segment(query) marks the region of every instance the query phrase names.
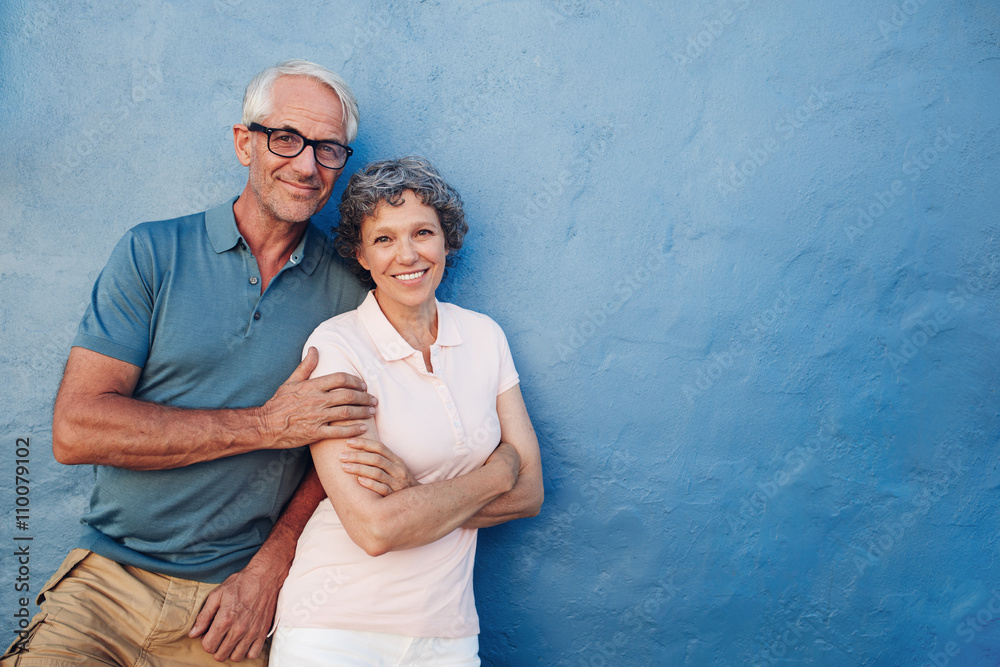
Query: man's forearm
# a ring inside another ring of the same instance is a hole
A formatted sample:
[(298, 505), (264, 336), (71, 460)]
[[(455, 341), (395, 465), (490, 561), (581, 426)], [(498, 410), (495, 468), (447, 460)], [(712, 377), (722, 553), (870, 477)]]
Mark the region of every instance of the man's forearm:
[(210, 593), (189, 634), (191, 638), (201, 637), (202, 648), (220, 661), (229, 659), (240, 660), (244, 654), (255, 660), (260, 653), (274, 616), (280, 590), (288, 574), (295, 551), (298, 538), (312, 513), (325, 495), (312, 467), (287, 504), (267, 539), (245, 568), (229, 576), (223, 583)]
[(295, 553), (297, 541), (309, 519), (321, 501), (327, 497), (314, 467), (310, 466), (307, 473), (286, 506), (265, 542), (251, 561), (251, 565), (264, 566), (268, 572), (279, 576), (283, 583)]
[(105, 394), (84, 404), (70, 407), (57, 404), (53, 427), (53, 450), (58, 461), (68, 464), (98, 464), (138, 470), (169, 469), (257, 450), (267, 445), (259, 408), (247, 409), (194, 410), (159, 405), (116, 394)]
[(307, 445), (324, 438), (349, 437), (363, 433), (365, 427), (353, 422), (370, 416), (375, 411), (360, 379), (343, 373), (309, 379), (319, 357), (311, 348), (301, 363), (262, 407), (235, 409), (186, 409), (140, 401), (132, 397), (142, 368), (83, 348), (73, 347), (56, 400), (53, 418), (53, 452), (57, 460), (66, 464), (98, 464), (138, 470), (169, 469), (262, 449), (288, 449)]

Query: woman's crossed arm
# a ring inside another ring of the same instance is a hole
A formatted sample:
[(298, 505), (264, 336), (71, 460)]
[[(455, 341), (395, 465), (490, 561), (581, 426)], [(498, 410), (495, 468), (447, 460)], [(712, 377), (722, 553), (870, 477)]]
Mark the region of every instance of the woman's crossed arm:
[[(354, 474), (354, 466), (365, 465), (366, 454), (352, 447), (352, 440), (325, 440), (312, 445), (312, 455), (322, 483), (349, 535), (369, 555), (376, 556), (390, 551), (407, 549), (431, 543), (460, 527), (473, 528), (492, 526), (512, 519), (537, 515), (543, 499), (543, 491), (539, 448), (519, 387), (515, 386), (497, 397), (497, 411), (501, 428), (501, 443), (481, 468), (458, 477), (429, 484), (415, 484), (400, 491), (382, 495), (385, 489), (373, 490), (381, 482)], [(377, 437), (374, 421), (367, 419), (368, 433)], [(381, 446), (386, 451), (381, 456), (394, 457), (393, 453)], [(379, 450), (368, 442), (366, 449)]]

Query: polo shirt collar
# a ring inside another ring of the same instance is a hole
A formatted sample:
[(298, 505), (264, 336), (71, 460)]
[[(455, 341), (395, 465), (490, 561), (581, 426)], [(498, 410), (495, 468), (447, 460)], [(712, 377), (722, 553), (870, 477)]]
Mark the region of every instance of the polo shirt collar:
[[(359, 318), (371, 337), (381, 356), (387, 361), (394, 361), (406, 358), (417, 352), (402, 337), (384, 315), (376, 299), (373, 290), (368, 293), (364, 301), (357, 309)], [(438, 334), (434, 345), (444, 347), (459, 345), (463, 342), (456, 322), (447, 308), (442, 308), (442, 304), (435, 299), (438, 319)]]
[(238, 197), (231, 198), (231, 200), (205, 212), (205, 224), (210, 241), (216, 253), (220, 254), (234, 248), (240, 240), (241, 236), (237, 227), (233, 210), (233, 206)]
[(317, 227), (310, 221), (299, 244), (292, 254), (290, 261), (297, 263), (307, 275), (311, 275), (323, 258), (325, 248), (327, 244), (327, 239)]
[[(220, 254), (234, 248), (242, 239), (241, 235), (236, 224), (233, 206), (238, 198), (237, 196), (215, 208), (206, 211), (205, 216), (206, 229), (211, 243), (216, 253)], [(317, 239), (316, 235), (321, 233), (310, 221), (298, 245), (293, 251), (289, 261), (294, 265), (298, 265), (310, 276), (322, 259), (323, 251), (322, 239)]]

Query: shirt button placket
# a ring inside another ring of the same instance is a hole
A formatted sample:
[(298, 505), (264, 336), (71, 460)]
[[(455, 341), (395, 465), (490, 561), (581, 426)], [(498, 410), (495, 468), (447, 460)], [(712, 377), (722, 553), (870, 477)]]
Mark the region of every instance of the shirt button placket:
[(440, 378), (434, 378), (438, 385), (438, 394), (441, 400), (450, 421), (454, 436), (455, 448), (455, 452), (462, 452), (468, 450), (466, 443), (466, 435), (456, 406), (453, 398), (448, 388)]
[(250, 286), (252, 301), (254, 304), (253, 321), (258, 321), (261, 319), (261, 315), (258, 309), (260, 305), (261, 296), (259, 288), (256, 288), (260, 281), (259, 277), (256, 275), (251, 275), (248, 282)]
[(261, 315), (258, 309), (260, 305), (261, 296), (259, 287), (260, 281), (259, 270), (253, 255), (244, 241), (240, 241), (239, 245), (244, 257), (246, 267), (250, 275), (248, 279), (247, 290), (248, 301), (251, 312), (251, 318), (248, 323), (246, 331), (244, 335), (249, 336), (251, 332), (253, 324), (261, 319)]

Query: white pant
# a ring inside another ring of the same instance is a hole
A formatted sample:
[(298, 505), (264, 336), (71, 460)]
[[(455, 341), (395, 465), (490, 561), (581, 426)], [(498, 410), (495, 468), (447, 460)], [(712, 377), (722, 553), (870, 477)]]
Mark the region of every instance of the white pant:
[(462, 638), (432, 638), (412, 637), (385, 633), (332, 629), (285, 627), (277, 627), (273, 636), (269, 663), (271, 667), (305, 667), (314, 665), (318, 667), (372, 667), (433, 666), (476, 667), (480, 665), (477, 636)]

